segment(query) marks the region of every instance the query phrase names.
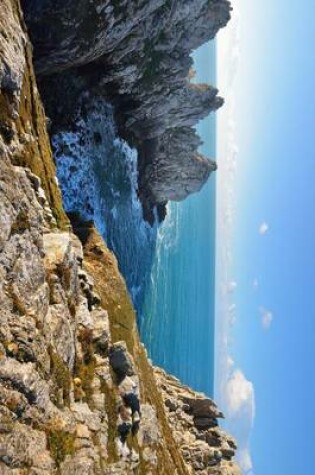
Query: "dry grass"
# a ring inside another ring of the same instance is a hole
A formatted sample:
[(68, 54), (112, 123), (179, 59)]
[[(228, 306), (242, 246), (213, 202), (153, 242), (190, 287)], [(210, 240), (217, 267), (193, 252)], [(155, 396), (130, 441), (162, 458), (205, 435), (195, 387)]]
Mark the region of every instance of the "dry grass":
[[(69, 227), (69, 221), (63, 209), (61, 193), (55, 179), (56, 175), (56, 171), (51, 149), (49, 137), (47, 132), (45, 112), (38, 92), (36, 82), (32, 61), (32, 50), (29, 42), (25, 48), (26, 65), (24, 73), (24, 78), (21, 92), (18, 101), (9, 91), (0, 90), (0, 132), (5, 131), (4, 138), (7, 142), (13, 139), (19, 141), (22, 146), (17, 148), (13, 158), (13, 163), (16, 165), (29, 167), (33, 173), (40, 177), (44, 189), (54, 215), (60, 228), (65, 229)], [(12, 7), (15, 15), (23, 28), (25, 29), (20, 6), (18, 0), (12, 0)], [(18, 107), (18, 114), (16, 119), (12, 119), (12, 107)]]
[[(155, 377), (151, 366), (148, 361), (145, 351), (140, 343), (136, 322), (136, 316), (124, 281), (119, 271), (115, 257), (107, 248), (102, 239), (91, 223), (81, 223), (75, 220), (73, 223), (74, 229), (84, 245), (84, 265), (86, 270), (94, 279), (97, 291), (101, 298), (101, 304), (109, 313), (111, 332), (113, 342), (124, 340), (135, 361), (139, 374), (141, 385), (142, 402), (151, 404), (156, 410), (162, 431), (162, 443), (157, 446), (158, 464), (155, 474), (173, 475), (176, 468), (181, 475), (187, 475), (188, 472), (180, 453), (172, 436), (165, 413), (163, 400), (157, 387)], [(138, 470), (140, 475), (147, 473), (147, 468), (143, 459)], [(113, 402), (107, 409), (111, 412), (116, 409)], [(130, 442), (136, 449), (136, 438)], [(112, 414), (108, 414), (110, 419)]]

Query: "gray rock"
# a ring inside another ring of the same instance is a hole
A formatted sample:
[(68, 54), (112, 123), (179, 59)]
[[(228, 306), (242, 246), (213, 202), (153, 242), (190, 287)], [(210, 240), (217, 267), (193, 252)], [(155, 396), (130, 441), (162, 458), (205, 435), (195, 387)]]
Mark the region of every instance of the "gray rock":
[(134, 364), (130, 355), (128, 352), (126, 344), (124, 341), (122, 341), (113, 344), (109, 351), (109, 358), (110, 364), (114, 371), (118, 376), (122, 378), (126, 376), (131, 376), (135, 374)]
[(16, 93), (20, 91), (22, 85), (25, 62), (25, 54), (24, 50), (26, 43), (26, 36), (20, 24), (16, 20), (14, 8), (12, 2), (9, 0), (2, 0), (0, 7), (0, 17), (6, 19), (6, 35), (1, 35), (0, 48), (0, 56), (2, 59), (0, 62), (0, 89), (9, 93)]
[(141, 422), (139, 430), (139, 444), (142, 446), (153, 446), (158, 443), (160, 438), (161, 434), (160, 428), (155, 409), (151, 405), (147, 404), (142, 404), (141, 409)]
[(229, 474), (234, 475), (239, 473), (239, 469), (237, 465), (232, 462), (237, 447), (235, 441), (226, 433), (218, 427), (217, 417), (222, 417), (222, 413), (218, 409), (215, 403), (204, 395), (200, 393), (196, 393), (186, 386), (182, 385), (178, 379), (166, 374), (163, 370), (156, 368), (155, 372), (158, 384), (161, 389), (165, 406), (169, 408), (168, 415), (168, 419), (173, 431), (174, 437), (182, 452), (184, 458), (188, 465), (192, 467), (197, 474), (204, 475), (216, 475)]
[[(147, 218), (156, 204), (163, 205), (169, 200), (180, 200), (201, 189), (216, 166), (198, 153), (199, 142), (195, 137), (194, 127), (198, 121), (219, 108), (223, 103), (216, 88), (207, 85), (195, 84), (188, 81), (192, 64), (191, 54), (193, 50), (214, 37), (220, 28), (224, 27), (230, 18), (231, 3), (226, 0), (175, 0), (171, 2), (164, 0), (129, 2), (125, 0), (97, 2), (89, 2), (66, 0), (57, 10), (52, 0), (31, 0), (26, 3), (26, 16), (35, 46), (35, 56), (38, 72), (44, 75), (41, 84), (48, 111), (57, 129), (83, 115), (80, 106), (86, 112), (94, 102), (106, 95), (115, 107), (120, 126), (126, 136), (135, 142), (140, 153), (139, 168), (139, 191)], [(88, 88), (91, 93), (88, 98), (82, 93)], [(64, 101), (64, 90), (69, 91)], [(55, 105), (59, 101), (58, 113)]]

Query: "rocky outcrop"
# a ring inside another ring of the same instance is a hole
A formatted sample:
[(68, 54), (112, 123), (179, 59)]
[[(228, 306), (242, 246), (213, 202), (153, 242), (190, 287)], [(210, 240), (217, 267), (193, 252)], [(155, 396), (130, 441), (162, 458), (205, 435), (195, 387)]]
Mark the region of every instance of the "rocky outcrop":
[[(51, 204), (53, 215), (61, 227), (67, 226), (68, 220), (62, 208), (60, 191), (56, 179), (56, 172), (49, 143), (46, 125), (46, 117), (40, 100), (32, 64), (32, 49), (28, 39), (18, 0), (2, 0), (0, 7), (0, 133), (2, 141), (2, 154), (10, 154), (11, 162), (15, 165), (28, 166), (37, 175), (42, 177), (42, 186)], [(37, 187), (36, 178), (33, 186)]]
[[(160, 0), (131, 2), (126, 0), (95, 0), (91, 2), (66, 0), (57, 4), (52, 0), (24, 0), (23, 5), (27, 13), (27, 19), (30, 24), (36, 26), (30, 30), (36, 31), (36, 40), (40, 46), (37, 59), (39, 72), (47, 74), (53, 71), (67, 69), (73, 66), (83, 65), (111, 55), (112, 63), (119, 67), (122, 57), (130, 63), (129, 57), (138, 51), (140, 58), (146, 41), (154, 41), (161, 29), (165, 29), (165, 37), (161, 34), (159, 49), (167, 51), (179, 48), (189, 51), (196, 48), (201, 44), (214, 37), (218, 30), (225, 25), (229, 18), (230, 6), (229, 2), (220, 0), (189, 0), (185, 2), (181, 0), (171, 1)], [(125, 71), (125, 82), (132, 82), (131, 71)], [(188, 35), (193, 32), (193, 36)]]
[(218, 418), (222, 418), (223, 414), (219, 411), (215, 403), (204, 395), (193, 391), (188, 387), (181, 384), (179, 380), (167, 374), (159, 368), (155, 368), (155, 374), (158, 386), (161, 390), (169, 421), (176, 442), (181, 451), (184, 458), (193, 473), (204, 475), (241, 475), (240, 469), (233, 461), (237, 447), (235, 440), (219, 428), (218, 422)]
[[(73, 120), (77, 112), (78, 95), (88, 104), (97, 97), (107, 97), (115, 107), (116, 115), (122, 135), (137, 145), (140, 154), (139, 167), (139, 185), (140, 195), (148, 215), (155, 204), (163, 204), (170, 200), (180, 200), (200, 189), (214, 169), (213, 165), (198, 153), (199, 142), (195, 137), (193, 129), (197, 122), (222, 105), (223, 101), (217, 96), (218, 91), (213, 86), (193, 84), (189, 79), (193, 62), (190, 55), (194, 49), (213, 38), (221, 27), (225, 26), (230, 17), (230, 3), (226, 0), (163, 0), (132, 2), (124, 0), (87, 2), (70, 0), (60, 3), (50, 0), (29, 0), (24, 2), (26, 17), (34, 44), (37, 70), (42, 77), (40, 83), (47, 109), (55, 128), (73, 126)], [(67, 90), (67, 100), (63, 99)]]
[(187, 127), (171, 129), (163, 134), (159, 140), (153, 140), (146, 143), (144, 152), (147, 157), (145, 170), (140, 178), (142, 182), (140, 186), (142, 193), (146, 193), (144, 203), (149, 202), (153, 194), (158, 203), (162, 203), (171, 200), (181, 200), (186, 198), (190, 194), (199, 191), (208, 178), (211, 172), (217, 169), (216, 163), (204, 157), (196, 151), (199, 145), (201, 145), (201, 141), (194, 129)]

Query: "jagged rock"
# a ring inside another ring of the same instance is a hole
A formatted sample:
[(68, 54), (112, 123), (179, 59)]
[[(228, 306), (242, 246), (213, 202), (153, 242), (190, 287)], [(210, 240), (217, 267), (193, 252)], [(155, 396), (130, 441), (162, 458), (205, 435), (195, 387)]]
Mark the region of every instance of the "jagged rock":
[(73, 331), (71, 325), (71, 317), (68, 308), (63, 305), (65, 304), (56, 304), (50, 306), (45, 318), (43, 330), (48, 344), (52, 346), (61, 357), (64, 362), (66, 363), (70, 370), (73, 369), (75, 358), (75, 348)]
[[(140, 156), (139, 165), (139, 192), (148, 219), (155, 204), (163, 205), (169, 200), (181, 200), (200, 189), (216, 166), (197, 153), (199, 141), (195, 139), (193, 128), (197, 122), (222, 105), (223, 101), (214, 87), (190, 83), (189, 74), (192, 64), (191, 54), (194, 49), (211, 39), (229, 21), (231, 6), (228, 0), (163, 0), (132, 2), (124, 0), (86, 3), (67, 0), (56, 11), (53, 0), (30, 0), (25, 3), (26, 17), (34, 43), (37, 68), (39, 73), (45, 75), (41, 80), (41, 86), (48, 110), (56, 131), (74, 121), (80, 107), (86, 111), (94, 101), (106, 96), (113, 103), (123, 135), (136, 142)], [(90, 92), (88, 99), (83, 93), (87, 87)], [(64, 89), (68, 92), (66, 101), (64, 101)], [(89, 28), (92, 22), (95, 28)]]
[(131, 410), (130, 412), (126, 409), (128, 408), (124, 408), (120, 410), (117, 424), (117, 428), (122, 441), (126, 441), (127, 437), (131, 431), (132, 427), (132, 423)]
[(127, 346), (125, 342), (121, 341), (116, 343), (110, 348), (109, 353), (109, 360), (112, 367), (116, 374), (120, 377), (130, 376), (135, 375), (134, 364), (129, 353), (128, 354)]
[(0, 89), (11, 93), (15, 93), (19, 92), (22, 86), (23, 77), (25, 65), (25, 50), (24, 50), (27, 40), (25, 33), (16, 20), (16, 12), (10, 0), (2, 0), (0, 7), (0, 18), (5, 19), (6, 23), (5, 34), (1, 35), (0, 48), (0, 55), (1, 59), (0, 66)]
[(197, 397), (195, 398), (183, 397), (183, 401), (188, 407), (187, 411), (193, 414), (194, 418), (222, 418), (223, 416), (222, 412), (218, 410), (216, 405), (211, 399)]
[(102, 309), (94, 310), (90, 313), (93, 320), (93, 341), (95, 345), (95, 349), (101, 354), (107, 354), (109, 348), (110, 342), (110, 335), (109, 320), (108, 313)]
[(197, 429), (201, 431), (204, 430), (206, 430), (210, 428), (216, 427), (218, 423), (217, 422), (216, 420), (211, 417), (195, 417), (194, 419), (194, 423)]
[[(55, 463), (47, 449), (47, 441), (45, 435), (40, 431), (35, 430), (22, 424), (16, 422), (9, 427), (7, 431), (0, 431), (0, 473), (8, 474), (12, 474), (14, 469), (23, 469), (24, 465), (29, 465), (33, 467), (33, 473), (40, 473), (48, 475), (54, 472), (56, 467)], [(2, 471), (2, 462), (5, 464), (7, 471)]]
[(141, 407), (141, 423), (139, 431), (139, 441), (140, 445), (145, 446), (153, 446), (158, 443), (161, 434), (159, 429), (159, 425), (157, 421), (157, 415), (155, 409), (151, 405), (147, 404), (143, 404)]
[(140, 179), (140, 190), (147, 195), (145, 200), (161, 203), (171, 200), (179, 201), (185, 198), (190, 194), (199, 191), (208, 178), (211, 172), (216, 170), (216, 164), (200, 154), (196, 151), (201, 142), (195, 131), (188, 127), (181, 127), (172, 129), (166, 132), (157, 140), (143, 143), (148, 157), (147, 163), (144, 174)]
[[(182, 50), (189, 51), (196, 48), (214, 36), (221, 27), (226, 24), (230, 17), (230, 3), (224, 0), (214, 0), (210, 2), (203, 0), (176, 1), (156, 0), (151, 1), (143, 0), (135, 4), (124, 0), (112, 2), (108, 0), (87, 3), (65, 0), (56, 11), (53, 0), (28, 0), (25, 4), (26, 18), (30, 26), (32, 39), (35, 44), (40, 43), (37, 60), (38, 70), (46, 74), (53, 71), (70, 68), (76, 65), (86, 64), (108, 55), (114, 64), (119, 64), (119, 60), (124, 59), (126, 63), (129, 55), (129, 64), (133, 64), (130, 58), (137, 50), (141, 59), (163, 31), (165, 35), (156, 46), (158, 51)], [(95, 28), (87, 28), (92, 24)], [(126, 75), (130, 76), (130, 68)], [(120, 75), (124, 74), (123, 70)]]
[[(238, 467), (231, 462), (235, 454), (236, 448), (236, 443), (231, 437), (219, 428), (217, 418), (224, 416), (218, 409), (215, 403), (204, 395), (193, 391), (186, 386), (182, 385), (178, 379), (166, 374), (163, 370), (156, 368), (155, 373), (159, 387), (161, 387), (165, 406), (168, 410), (169, 422), (177, 442), (187, 463), (194, 468), (195, 472), (201, 475), (237, 474)], [(230, 473), (227, 467), (232, 468)]]
[(41, 379), (32, 363), (21, 364), (14, 359), (8, 358), (0, 361), (0, 380), (7, 383), (8, 385), (14, 389), (18, 389), (26, 398), (30, 404), (36, 404), (38, 407), (47, 409), (50, 403), (48, 385)]
[(221, 462), (220, 467), (214, 468), (211, 471), (211, 475), (242, 475), (242, 472), (240, 468), (236, 463), (232, 462)]
[(45, 257), (45, 263), (48, 270), (57, 268), (63, 265), (66, 258), (70, 251), (71, 245), (71, 239), (69, 233), (50, 233), (43, 236), (44, 247)]
[(132, 414), (136, 413), (140, 414), (140, 399), (139, 382), (138, 377), (134, 376), (126, 376), (119, 385), (119, 392), (126, 406), (130, 407), (132, 411)]

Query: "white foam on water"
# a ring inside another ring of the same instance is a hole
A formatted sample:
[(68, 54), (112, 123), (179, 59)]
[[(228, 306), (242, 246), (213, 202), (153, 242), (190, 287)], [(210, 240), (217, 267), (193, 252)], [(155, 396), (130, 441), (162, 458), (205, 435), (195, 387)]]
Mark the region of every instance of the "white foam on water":
[(126, 279), (129, 290), (136, 306), (140, 307), (140, 302), (143, 296), (145, 283), (148, 278), (154, 249), (157, 230), (157, 223), (152, 227), (144, 220), (142, 206), (138, 198), (138, 158), (137, 151), (129, 146), (126, 142), (118, 137), (114, 123), (112, 107), (102, 100), (92, 103), (88, 109), (84, 119), (79, 119), (75, 125), (75, 130), (71, 132), (62, 132), (55, 135), (52, 140), (57, 168), (57, 173), (63, 195), (64, 205), (67, 212), (79, 212), (83, 219), (94, 220), (96, 226), (118, 258), (120, 268)]

